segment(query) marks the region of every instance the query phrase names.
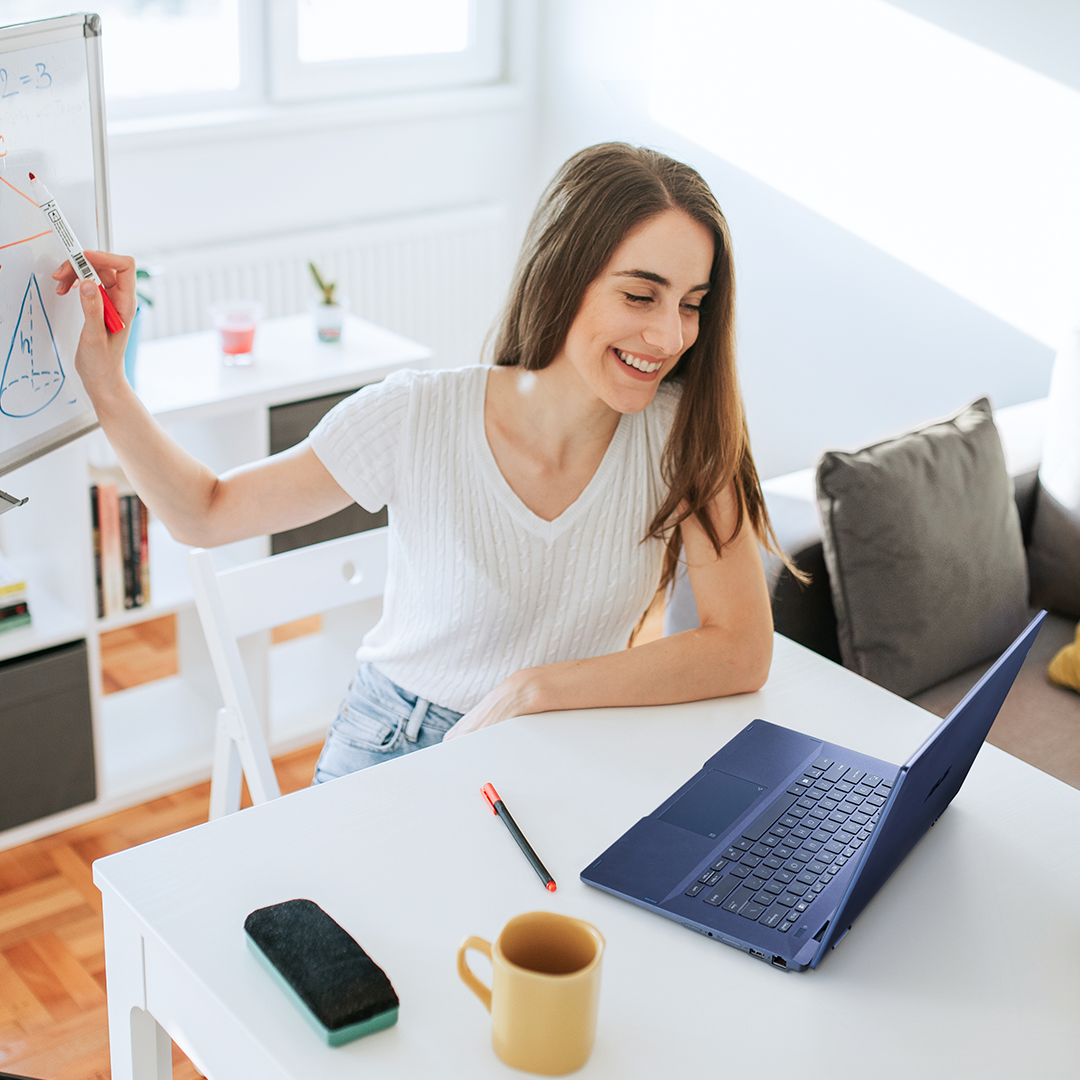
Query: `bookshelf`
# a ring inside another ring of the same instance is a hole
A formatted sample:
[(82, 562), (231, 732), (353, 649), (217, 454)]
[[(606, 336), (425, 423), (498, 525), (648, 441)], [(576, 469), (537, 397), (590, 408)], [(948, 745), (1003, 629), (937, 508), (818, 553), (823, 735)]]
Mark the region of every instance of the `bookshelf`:
[[(187, 578), (186, 551), (155, 518), (149, 524), (150, 603), (98, 619), (89, 490), (97, 470), (115, 467), (115, 458), (101, 432), (95, 432), (5, 476), (4, 489), (31, 498), (27, 505), (0, 516), (0, 550), (27, 578), (32, 625), (0, 634), (0, 695), (5, 661), (11, 666), (56, 646), (85, 641), (97, 797), (91, 802), (0, 832), (1, 849), (206, 778), (209, 774), (218, 694)], [(264, 321), (256, 335), (256, 362), (250, 368), (225, 368), (220, 362), (216, 333), (204, 332), (146, 342), (140, 348), (134, 386), (145, 405), (184, 447), (219, 472), (266, 455), (271, 449), (270, 416), (277, 407), (350, 391), (404, 367), (427, 366), (431, 350), (353, 316), (348, 317), (340, 343), (319, 343), (308, 314)], [(271, 646), (267, 638), (248, 644), (258, 684), (264, 687), (270, 744), (277, 752), (318, 739), (352, 675), (352, 655), (364, 630), (379, 617), (377, 600), (325, 616), (320, 633)], [(101, 694), (100, 636), (108, 631), (165, 615), (176, 615), (179, 674), (105, 696)], [(258, 537), (214, 549), (214, 563), (223, 568), (270, 554), (271, 538)]]

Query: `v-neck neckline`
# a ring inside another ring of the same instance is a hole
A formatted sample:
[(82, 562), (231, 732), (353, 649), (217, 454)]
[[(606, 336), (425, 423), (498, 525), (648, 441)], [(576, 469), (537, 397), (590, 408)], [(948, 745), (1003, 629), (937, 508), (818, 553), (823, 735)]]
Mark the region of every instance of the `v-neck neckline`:
[(490, 368), (482, 366), (479, 370), (478, 387), (473, 396), (470, 429), (474, 454), (479, 461), (483, 477), (491, 491), (516, 522), (531, 533), (547, 541), (553, 541), (580, 520), (589, 510), (624, 455), (624, 449), (629, 430), (629, 417), (625, 414), (621, 415), (616, 428), (600, 462), (589, 481), (574, 501), (554, 519), (546, 520), (530, 509), (512, 488), (500, 470), (486, 435), (485, 410)]

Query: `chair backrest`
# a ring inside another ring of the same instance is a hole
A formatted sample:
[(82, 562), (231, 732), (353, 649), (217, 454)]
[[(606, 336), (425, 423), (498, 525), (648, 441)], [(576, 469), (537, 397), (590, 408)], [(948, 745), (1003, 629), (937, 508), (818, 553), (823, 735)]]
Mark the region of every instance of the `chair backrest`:
[[(381, 528), (313, 545), (222, 571), (215, 570), (209, 550), (196, 548), (187, 554), (196, 605), (213, 666), (224, 701), (228, 732), (227, 737), (237, 744), (255, 803), (279, 795), (265, 738), (238, 640), (260, 631), (357, 602), (383, 595), (387, 569), (387, 528)], [(222, 757), (216, 748), (211, 798), (211, 817), (230, 812), (239, 805), (239, 776), (229, 750)], [(219, 717), (219, 740), (223, 736)]]
[(214, 571), (209, 551), (197, 549), (188, 556), (194, 570), (206, 581), (207, 570), (214, 574), (224, 614), (233, 636), (240, 637), (359, 601), (381, 596), (384, 589), (387, 566), (387, 528), (380, 528), (301, 548), (226, 570)]

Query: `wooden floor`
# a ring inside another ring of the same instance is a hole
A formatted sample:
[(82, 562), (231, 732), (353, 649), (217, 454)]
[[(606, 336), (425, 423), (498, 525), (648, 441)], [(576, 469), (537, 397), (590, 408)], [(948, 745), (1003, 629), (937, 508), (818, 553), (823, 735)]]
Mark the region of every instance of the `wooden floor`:
[[(107, 1080), (110, 1076), (106, 1008), (104, 950), (100, 895), (92, 882), (91, 865), (98, 858), (204, 822), (208, 816), (209, 782), (11, 850), (0, 853), (0, 1071), (49, 1080)], [(283, 793), (309, 785), (319, 750), (317, 746), (289, 754), (274, 762)], [(174, 1045), (174, 1078), (192, 1080), (200, 1075)]]

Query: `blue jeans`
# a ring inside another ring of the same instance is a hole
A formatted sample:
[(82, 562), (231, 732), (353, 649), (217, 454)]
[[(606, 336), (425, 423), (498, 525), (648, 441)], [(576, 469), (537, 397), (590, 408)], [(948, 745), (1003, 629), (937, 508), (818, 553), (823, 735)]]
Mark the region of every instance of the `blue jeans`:
[(369, 664), (364, 663), (359, 666), (329, 731), (315, 770), (312, 784), (318, 784), (390, 759), (439, 743), (447, 730), (455, 724), (462, 714), (431, 703), (399, 687)]

